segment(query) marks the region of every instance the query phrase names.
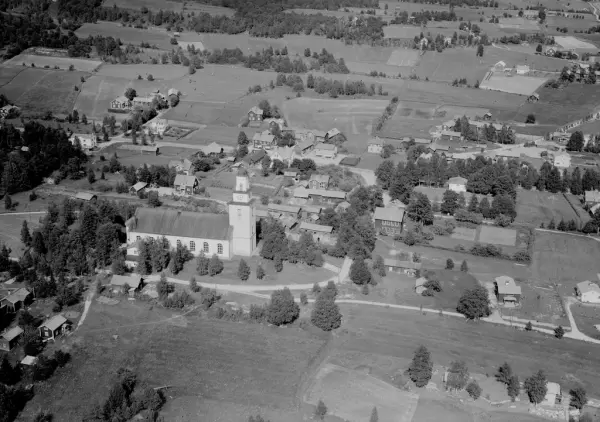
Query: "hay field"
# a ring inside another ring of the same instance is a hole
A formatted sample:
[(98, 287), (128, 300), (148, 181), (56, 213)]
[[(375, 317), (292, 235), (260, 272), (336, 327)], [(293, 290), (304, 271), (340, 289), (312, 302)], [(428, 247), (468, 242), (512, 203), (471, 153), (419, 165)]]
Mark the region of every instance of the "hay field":
[(450, 236), (451, 238), (459, 240), (466, 240), (472, 242), (474, 242), (477, 236), (477, 230), (475, 229), (463, 227), (456, 227), (453, 232)]
[(69, 371), (63, 371), (62, 376), (56, 375), (38, 389), (33, 400), (28, 403), (23, 416), (29, 416), (41, 408), (51, 410), (55, 419), (66, 422), (81, 421), (84, 414), (95, 404), (107, 398), (111, 382), (118, 368), (127, 367), (137, 372), (140, 381), (151, 387), (170, 385), (168, 396), (216, 401), (220, 403), (241, 403), (258, 409), (262, 406), (294, 411), (294, 401), (301, 376), (308, 368), (309, 361), (324, 342), (297, 328), (277, 328), (256, 324), (241, 324), (210, 319), (193, 313), (175, 319), (176, 314), (171, 311), (125, 301), (114, 306), (102, 305), (94, 302), (83, 327), (74, 335), (67, 339), (67, 348), (72, 347), (76, 349)]
[(211, 103), (207, 102), (197, 102), (182, 101), (174, 108), (169, 109), (162, 117), (166, 119), (171, 120), (201, 124), (207, 125), (212, 124), (217, 125), (236, 126), (241, 123), (242, 119), (247, 113), (248, 109), (236, 104)]
[(30, 231), (32, 231), (39, 227), (39, 219), (44, 214), (20, 215), (2, 214), (0, 217), (0, 243), (4, 244), (12, 250), (11, 256), (21, 256), (23, 245), (21, 241), (20, 233), (23, 221), (27, 221)]
[(591, 49), (595, 50), (598, 48), (594, 44), (584, 41), (572, 36), (554, 36), (556, 43), (563, 47), (565, 49)]
[(411, 422), (416, 409), (419, 395), (400, 390), (390, 384), (364, 373), (328, 363), (322, 366), (319, 371), (311, 381), (311, 386), (305, 397), (305, 401), (315, 405), (322, 399), (328, 407), (328, 413), (351, 422), (362, 422), (369, 418), (373, 407), (377, 407), (378, 415), (382, 421), (393, 420), (399, 422)]
[(0, 87), (1, 87), (7, 84), (15, 78), (18, 74), (24, 70), (23, 68), (5, 67), (0, 67)]
[(3, 63), (4, 66), (22, 67), (23, 62), (28, 68), (33, 64), (39, 68), (43, 68), (48, 65), (51, 70), (56, 66), (63, 70), (68, 70), (72, 64), (77, 71), (90, 72), (98, 68), (103, 63), (100, 61), (66, 57), (55, 57), (38, 55), (20, 54)]
[(567, 221), (574, 219), (576, 222), (579, 218), (561, 193), (554, 194), (547, 192), (536, 191), (518, 190), (517, 195), (517, 216), (515, 220), (517, 223), (530, 224), (535, 227), (539, 227), (542, 222), (546, 225), (554, 218), (557, 224), (563, 218)]
[(175, 46), (170, 44), (170, 36), (165, 30), (153, 29), (146, 30), (129, 27), (125, 27), (117, 23), (102, 21), (95, 23), (85, 23), (74, 33), (80, 38), (86, 38), (91, 35), (96, 36), (100, 35), (105, 36), (110, 35), (116, 38), (120, 38), (123, 43), (131, 43), (139, 46), (141, 42), (147, 42), (152, 45), (156, 45), (159, 49), (170, 50)]
[(389, 102), (384, 100), (352, 99), (344, 99), (332, 100), (301, 97), (290, 100), (283, 103), (281, 109), (290, 127), (304, 127), (328, 131), (335, 127), (347, 135), (370, 135), (373, 120), (381, 114)]
[(500, 91), (510, 93), (527, 96), (533, 94), (540, 86), (546, 82), (549, 78), (544, 78), (519, 75), (506, 76), (503, 74), (496, 72), (489, 77), (483, 80), (480, 85), (481, 89)]
[(143, 7), (156, 12), (160, 10), (169, 10), (177, 13), (193, 11), (196, 13), (208, 13), (212, 15), (223, 15), (232, 16), (235, 14), (235, 10), (233, 9), (192, 2), (185, 2), (165, 0), (106, 0), (102, 3), (104, 7), (111, 7), (116, 4), (120, 8), (139, 10)]
[(418, 63), (419, 59), (419, 52), (415, 50), (401, 49), (396, 49), (391, 53), (387, 63), (389, 65), (404, 67), (414, 67)]
[(567, 293), (573, 295), (573, 290), (576, 284), (584, 280), (597, 280), (598, 268), (598, 256), (600, 256), (600, 242), (584, 236), (575, 236), (567, 234), (536, 231), (536, 236), (533, 251), (531, 270), (534, 279), (547, 284), (560, 283)]
[(515, 246), (517, 237), (517, 233), (516, 230), (490, 226), (483, 225), (481, 226), (479, 238), (480, 242), (485, 243), (497, 245), (511, 246)]
[(0, 88), (0, 93), (4, 94), (11, 102), (15, 102), (21, 95), (41, 80), (45, 76), (52, 71), (34, 68), (22, 68), (22, 71), (15, 75), (10, 72), (7, 77), (12, 76), (11, 80)]
[[(81, 113), (85, 113), (90, 118), (101, 120), (105, 115), (109, 114), (107, 111), (112, 100), (119, 96), (123, 95), (126, 89), (130, 85), (130, 81), (120, 78), (104, 76), (98, 76), (94, 75), (89, 78), (85, 82), (75, 104), (75, 108)], [(114, 114), (118, 121), (122, 120), (125, 114)]]
[(137, 79), (138, 75), (145, 79), (151, 74), (155, 81), (162, 80), (182, 79), (185, 75), (188, 75), (188, 68), (184, 66), (169, 64), (165, 65), (159, 64), (155, 65), (143, 64), (112, 65), (106, 64), (101, 67), (95, 74), (97, 75), (115, 77), (127, 79)]
[(524, 18), (514, 17), (512, 18), (500, 18), (498, 24), (500, 28), (505, 29), (517, 29), (523, 31), (536, 31), (540, 29), (539, 24), (535, 21)]

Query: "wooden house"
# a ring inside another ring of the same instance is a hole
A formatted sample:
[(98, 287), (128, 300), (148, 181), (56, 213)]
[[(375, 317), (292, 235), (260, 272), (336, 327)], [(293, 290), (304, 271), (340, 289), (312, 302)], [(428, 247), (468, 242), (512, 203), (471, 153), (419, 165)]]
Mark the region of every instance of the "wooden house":
[(9, 351), (13, 349), (17, 344), (24, 330), (18, 326), (16, 326), (0, 335), (0, 350)]
[(263, 120), (263, 115), (264, 113), (262, 109), (256, 106), (253, 106), (248, 112), (248, 118), (249, 122), (262, 122)]
[(63, 316), (59, 314), (54, 316), (46, 321), (38, 328), (40, 335), (44, 341), (51, 340), (55, 340), (57, 337), (70, 331), (73, 324)]
[(194, 175), (190, 175), (178, 174), (175, 179), (174, 184), (174, 189), (176, 193), (181, 193), (191, 195), (197, 192), (199, 185), (198, 179)]
[(421, 269), (421, 262), (401, 261), (396, 259), (388, 258), (384, 258), (384, 264), (387, 268), (389, 272), (401, 273), (412, 277), (416, 277), (417, 271)]
[(387, 235), (393, 236), (402, 233), (403, 229), (404, 209), (392, 207), (386, 208), (376, 207), (374, 215), (376, 233), (384, 233)]

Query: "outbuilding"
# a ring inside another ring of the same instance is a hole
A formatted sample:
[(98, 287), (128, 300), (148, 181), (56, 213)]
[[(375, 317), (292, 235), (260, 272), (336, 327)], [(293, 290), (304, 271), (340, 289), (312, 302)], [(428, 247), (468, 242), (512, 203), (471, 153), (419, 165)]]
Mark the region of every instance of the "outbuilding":
[(402, 273), (412, 277), (416, 276), (417, 271), (421, 269), (421, 262), (402, 261), (395, 259), (389, 258), (385, 258), (384, 263), (385, 267), (387, 267), (389, 272)]
[(521, 299), (522, 293), (521, 287), (516, 284), (513, 278), (506, 276), (500, 276), (495, 279), (497, 292), (498, 302), (506, 305), (510, 305), (514, 306), (520, 303)]
[(9, 351), (13, 349), (16, 345), (24, 330), (18, 326), (17, 326), (8, 330), (1, 335), (0, 336), (0, 350)]
[(56, 337), (62, 334), (64, 334), (70, 331), (73, 324), (62, 315), (58, 314), (49, 319), (40, 326), (39, 329), (40, 335), (44, 341), (51, 340), (55, 340)]
[(132, 274), (127, 276), (119, 275), (113, 275), (110, 282), (110, 285), (114, 293), (122, 293), (124, 288), (127, 288), (127, 293), (131, 295), (136, 291), (140, 289), (142, 285), (142, 277), (138, 274)]

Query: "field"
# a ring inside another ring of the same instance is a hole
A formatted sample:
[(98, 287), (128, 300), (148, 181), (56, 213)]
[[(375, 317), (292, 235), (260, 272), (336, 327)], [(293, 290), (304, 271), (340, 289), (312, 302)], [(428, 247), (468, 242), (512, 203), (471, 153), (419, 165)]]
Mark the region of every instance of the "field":
[(524, 32), (527, 31), (535, 31), (539, 30), (539, 24), (535, 21), (530, 20), (523, 18), (515, 17), (517, 18), (503, 18), (499, 19), (499, 27), (503, 29), (517, 29)]
[(20, 54), (3, 63), (3, 66), (18, 67), (23, 67), (23, 62), (27, 67), (31, 67), (32, 64), (39, 68), (43, 68), (47, 66), (54, 70), (56, 65), (62, 70), (68, 70), (71, 65), (73, 65), (75, 70), (85, 72), (90, 72), (98, 68), (103, 63), (99, 61), (67, 57), (55, 57), (39, 55)]
[(600, 331), (595, 326), (600, 324), (600, 307), (593, 305), (584, 305), (577, 303), (572, 305), (570, 309), (579, 330), (585, 334), (593, 338), (600, 339)]
[(167, 395), (173, 398), (189, 398), (218, 401), (227, 408), (228, 403), (252, 406), (255, 415), (262, 407), (286, 410), (293, 410), (297, 390), (302, 374), (307, 370), (309, 362), (322, 344), (322, 340), (295, 328), (277, 328), (254, 324), (239, 324), (203, 318), (194, 313), (177, 318), (169, 311), (148, 307), (144, 303), (126, 302), (112, 306), (94, 303), (82, 329), (68, 339), (68, 345), (77, 350), (69, 371), (60, 377), (56, 376), (36, 391), (36, 395), (25, 410), (25, 414), (33, 413), (41, 407), (52, 412), (57, 421), (79, 421), (89, 408), (107, 397), (111, 381), (118, 368), (127, 367), (136, 371), (144, 384), (152, 387), (170, 385)]
[(495, 72), (489, 77), (483, 80), (480, 85), (481, 89), (500, 91), (528, 96), (532, 94), (543, 84), (549, 79), (547, 78), (543, 78), (519, 75), (506, 76)]
[(118, 23), (99, 21), (96, 23), (85, 23), (74, 33), (80, 38), (86, 38), (91, 35), (96, 36), (100, 35), (105, 36), (108, 34), (116, 38), (120, 38), (123, 43), (130, 43), (134, 45), (139, 46), (141, 42), (146, 42), (152, 45), (156, 45), (159, 49), (170, 50), (174, 47), (170, 43), (170, 36), (164, 29), (149, 29), (147, 30), (130, 27), (125, 27)]
[(574, 288), (577, 283), (586, 280), (597, 280), (598, 268), (597, 262), (600, 251), (600, 242), (588, 237), (537, 231), (534, 245), (531, 268), (533, 279), (545, 284), (559, 284), (562, 293), (574, 296)]
[(481, 226), (480, 234), (479, 238), (481, 243), (486, 243), (498, 245), (510, 246), (514, 246), (516, 243), (517, 234), (516, 230), (489, 226), (483, 225), (485, 226)]
[(54, 113), (70, 113), (80, 91), (75, 91), (74, 86), (81, 87), (81, 77), (87, 77), (88, 73), (50, 70), (44, 70), (36, 68), (25, 68), (8, 83), (0, 88), (0, 93), (3, 93), (10, 101), (28, 111), (51, 111)]
[(134, 64), (129, 64), (125, 65), (104, 65), (94, 74), (101, 76), (117, 77), (127, 79), (137, 79), (138, 75), (145, 79), (151, 74), (155, 81), (165, 80), (180, 79), (187, 75), (188, 75), (188, 68), (180, 65), (156, 65)]
[(400, 422), (411, 422), (417, 406), (418, 395), (400, 390), (389, 384), (367, 374), (331, 364), (324, 364), (313, 379), (304, 400), (314, 405), (316, 405), (320, 399), (327, 403), (329, 413), (351, 422), (360, 422), (368, 419), (373, 407), (377, 407), (378, 414), (381, 420), (394, 420)]
[(39, 226), (39, 218), (43, 216), (42, 214), (20, 215), (0, 214), (0, 241), (8, 247), (12, 249), (12, 256), (21, 256), (23, 244), (21, 242), (20, 233), (23, 221), (27, 221), (27, 223), (31, 232)]
[(509, 320), (513, 317), (536, 322), (551, 323), (565, 327), (569, 327), (570, 323), (563, 308), (562, 299), (559, 293), (547, 281), (541, 280), (534, 281), (526, 279), (517, 278), (516, 281), (522, 288), (521, 306), (514, 308), (507, 308), (499, 307), (498, 309), (505, 319)]
[(573, 219), (578, 222), (578, 216), (562, 194), (552, 194), (548, 192), (519, 190), (517, 194), (517, 216), (515, 221), (518, 223), (529, 224), (535, 227), (539, 227), (542, 222), (546, 225), (554, 218), (557, 224), (563, 218), (567, 221)]
[(102, 6), (111, 7), (116, 4), (120, 8), (139, 10), (143, 7), (156, 12), (160, 10), (169, 10), (178, 13), (186, 12), (203, 13), (208, 13), (212, 15), (224, 15), (231, 16), (235, 13), (234, 9), (203, 4), (193, 2), (150, 0), (105, 0)]
[(565, 49), (575, 49), (573, 50), (582, 49), (592, 49), (596, 50), (598, 48), (594, 44), (578, 39), (572, 36), (554, 36), (556, 43), (563, 47)]

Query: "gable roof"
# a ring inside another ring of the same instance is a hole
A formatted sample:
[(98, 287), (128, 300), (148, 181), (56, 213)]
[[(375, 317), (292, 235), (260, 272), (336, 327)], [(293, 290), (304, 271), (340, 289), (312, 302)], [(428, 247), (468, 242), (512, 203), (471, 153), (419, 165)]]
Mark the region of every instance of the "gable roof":
[(244, 162), (249, 163), (255, 163), (262, 160), (267, 154), (263, 149), (255, 149), (243, 159)]
[(332, 144), (320, 143), (316, 145), (316, 149), (331, 151), (333, 151), (337, 149), (338, 148), (334, 145)]
[(322, 182), (327, 183), (329, 183), (330, 177), (329, 175), (319, 174), (312, 174), (309, 180), (310, 181), (316, 181), (320, 183)]
[(516, 285), (516, 284), (513, 278), (506, 276), (500, 276), (495, 279), (497, 285), (499, 294), (510, 295), (521, 295), (522, 291), (520, 286)]
[(312, 142), (308, 140), (297, 144), (296, 147), (297, 148), (301, 151), (303, 151), (313, 146), (313, 142)]
[(280, 159), (286, 160), (290, 160), (293, 156), (294, 152), (294, 148), (292, 147), (277, 147), (271, 151), (271, 156), (275, 156), (277, 155), (282, 158)]
[(457, 177), (453, 177), (448, 180), (448, 183), (451, 184), (457, 184), (466, 185), (466, 184), (468, 180), (465, 178), (458, 176)]
[(275, 136), (271, 134), (268, 130), (266, 130), (262, 132), (256, 132), (253, 136), (252, 140), (261, 142), (266, 143), (270, 143), (274, 142)]
[(249, 111), (250, 112), (252, 112), (258, 115), (263, 115), (263, 110), (257, 106), (253, 106)]
[(57, 329), (65, 323), (68, 322), (66, 318), (60, 314), (58, 314), (47, 320), (39, 327), (45, 327), (53, 331)]
[(293, 205), (289, 205), (270, 203), (268, 206), (269, 211), (275, 211), (292, 213), (297, 214), (299, 213), (301, 208), (298, 206)]
[(25, 288), (20, 288), (12, 293), (4, 299), (13, 304), (20, 302), (23, 302), (31, 293)]
[(87, 201), (89, 201), (95, 198), (96, 196), (95, 194), (84, 192), (78, 192), (75, 196), (74, 198), (77, 199)]
[(345, 199), (346, 197), (346, 192), (340, 191), (331, 190), (315, 189), (307, 189), (308, 196), (313, 195), (317, 195), (330, 198)]
[(180, 167), (184, 170), (190, 170), (193, 164), (191, 161), (186, 158), (179, 160), (173, 160), (169, 161), (168, 166), (169, 168), (174, 167)]
[(294, 197), (301, 198), (308, 198), (309, 194), (309, 190), (304, 187), (301, 186), (295, 189), (294, 190)]
[(374, 220), (381, 220), (397, 222), (402, 222), (404, 217), (404, 209), (394, 208), (390, 208), (376, 207), (374, 215)]
[(21, 327), (17, 326), (3, 333), (0, 337), (2, 337), (8, 341), (10, 341), (17, 337), (23, 333), (23, 329)]
[(295, 177), (299, 172), (299, 170), (294, 168), (289, 168), (284, 171), (284, 176), (291, 176)]
[(192, 187), (194, 186), (197, 179), (196, 176), (192, 175), (187, 176), (189, 175), (177, 174), (174, 181), (174, 186), (178, 186), (182, 185), (188, 187)]
[(308, 230), (326, 233), (330, 233), (334, 230), (332, 226), (320, 225), (311, 223), (303, 222), (300, 225), (299, 229), (302, 230)]
[(462, 136), (461, 132), (452, 131), (448, 130), (444, 130), (440, 132), (442, 136), (461, 137)]
[(384, 260), (384, 264), (385, 266), (389, 266), (408, 269), (420, 269), (422, 264), (420, 262), (404, 261), (399, 260), (390, 258), (385, 258)]
[(136, 288), (140, 285), (141, 281), (141, 276), (138, 274), (132, 274), (127, 276), (119, 275), (113, 275), (111, 279), (110, 284), (114, 286), (123, 286), (126, 284), (132, 288)]
[(135, 190), (137, 192), (142, 189), (144, 189), (147, 185), (147, 183), (145, 182), (138, 182), (131, 187), (131, 188)]
[(126, 222), (131, 231), (142, 233), (206, 239), (229, 240), (229, 218), (227, 214), (220, 214), (200, 213), (159, 208), (138, 208), (134, 216)]
[(593, 292), (597, 292), (600, 296), (600, 286), (597, 284), (587, 280), (577, 284), (577, 289), (581, 295), (582, 294)]
[(116, 98), (115, 97), (114, 101), (122, 103), (128, 103), (132, 102), (126, 97), (124, 96), (120, 96)]
[(328, 138), (330, 138), (339, 134), (341, 134), (341, 132), (336, 128), (334, 128), (325, 133)]
[(584, 196), (585, 202), (600, 202), (600, 191), (595, 190), (593, 191), (585, 191)]
[(376, 137), (371, 139), (368, 143), (370, 145), (384, 145), (384, 141), (380, 138), (377, 135)]

